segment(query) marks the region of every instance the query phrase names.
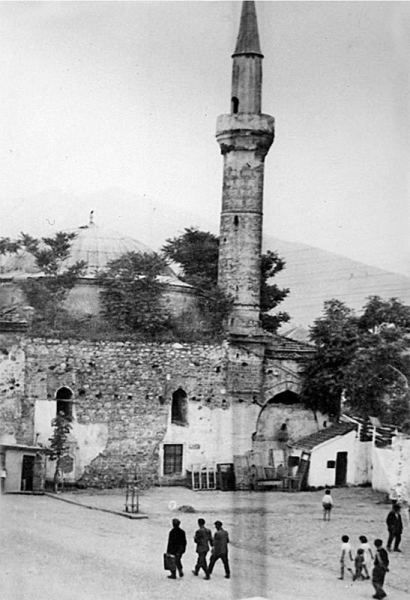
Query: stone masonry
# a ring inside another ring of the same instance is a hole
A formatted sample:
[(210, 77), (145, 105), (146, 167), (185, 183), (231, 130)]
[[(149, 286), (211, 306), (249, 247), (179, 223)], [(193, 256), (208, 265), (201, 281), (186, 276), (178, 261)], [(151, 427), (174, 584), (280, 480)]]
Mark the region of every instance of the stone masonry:
[[(208, 440), (208, 447), (202, 439), (203, 448), (218, 447), (218, 432), (215, 418), (228, 423), (233, 419), (229, 415), (247, 414), (242, 426), (235, 425), (235, 436), (250, 447), (252, 434), (256, 429), (257, 418), (267, 400), (284, 389), (298, 389), (298, 367), (295, 358), (289, 359), (286, 369), (281, 369), (280, 362), (266, 358), (252, 347), (238, 344), (202, 344), (111, 342), (92, 342), (75, 340), (31, 339), (23, 336), (18, 339), (1, 339), (3, 348), (0, 359), (2, 435), (7, 434), (20, 444), (46, 443), (51, 419), (55, 415), (56, 395), (59, 389), (66, 388), (72, 391), (75, 444), (81, 467), (75, 479), (85, 485), (112, 486), (123, 484), (127, 474), (137, 466), (142, 470), (146, 483), (156, 483), (159, 477), (161, 445), (170, 427), (172, 395), (178, 389), (184, 390), (192, 419), (192, 427), (173, 427), (178, 444), (184, 437), (201, 441), (194, 427), (195, 415), (208, 415), (215, 429), (204, 433)], [(38, 417), (39, 406), (50, 405), (48, 423), (43, 423)], [(93, 442), (96, 450), (92, 453)]]

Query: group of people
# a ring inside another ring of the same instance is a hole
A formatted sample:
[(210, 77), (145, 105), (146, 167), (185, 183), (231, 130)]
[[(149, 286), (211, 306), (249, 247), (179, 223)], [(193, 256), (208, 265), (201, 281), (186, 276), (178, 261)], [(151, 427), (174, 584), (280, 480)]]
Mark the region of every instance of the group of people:
[[(223, 529), (223, 523), (217, 519), (214, 524), (216, 529), (213, 535), (210, 529), (205, 527), (205, 520), (202, 518), (198, 518), (198, 527), (193, 538), (196, 545), (197, 561), (192, 573), (198, 577), (201, 568), (205, 574), (205, 580), (209, 580), (216, 562), (220, 558), (223, 563), (225, 571), (225, 578), (230, 578), (230, 568), (228, 558), (228, 552), (229, 536), (227, 531)], [(185, 531), (180, 528), (180, 519), (174, 518), (172, 521), (172, 528), (168, 535), (167, 556), (171, 558), (169, 569), (171, 573), (168, 577), (175, 580), (178, 571), (179, 577), (184, 577), (183, 566), (181, 560), (186, 550), (187, 542)], [(207, 562), (207, 555), (210, 549), (211, 553), (209, 564)]]
[[(340, 563), (341, 570), (339, 579), (344, 579), (345, 567), (352, 575), (353, 581), (359, 580), (370, 579), (371, 564), (373, 563), (373, 568), (371, 572), (371, 578), (375, 593), (372, 598), (382, 600), (386, 595), (383, 588), (385, 576), (389, 569), (389, 559), (387, 551), (383, 546), (383, 541), (379, 538), (374, 541), (374, 550), (373, 552), (367, 540), (366, 536), (360, 536), (359, 538), (361, 545), (358, 549), (354, 558), (349, 540), (349, 536), (343, 534), (342, 541)], [(354, 569), (349, 565), (354, 564)]]
[[(386, 574), (389, 570), (389, 558), (388, 551), (401, 552), (400, 545), (403, 527), (400, 511), (400, 505), (394, 501), (387, 517), (388, 538), (385, 550), (382, 539), (375, 539), (373, 550), (365, 535), (359, 536), (360, 545), (354, 557), (348, 534), (341, 537), (340, 575), (338, 579), (344, 579), (346, 569), (351, 574), (353, 581), (367, 580), (371, 578), (375, 593), (372, 597), (378, 600), (382, 600), (386, 595), (383, 587)], [(228, 552), (229, 536), (221, 521), (215, 521), (215, 530), (214, 535), (205, 525), (204, 518), (198, 518), (198, 527), (193, 538), (196, 545), (197, 561), (192, 573), (197, 577), (202, 568), (205, 575), (205, 580), (209, 580), (217, 560), (221, 559), (224, 566), (226, 578), (230, 579), (230, 568), (228, 558)], [(187, 542), (185, 531), (180, 528), (180, 519), (174, 518), (172, 522), (172, 528), (169, 533), (166, 557), (171, 559), (168, 567), (171, 572), (169, 579), (176, 579), (177, 571), (180, 577), (184, 577), (183, 566), (181, 560), (186, 550)], [(333, 503), (330, 490), (326, 489), (322, 499), (323, 517), (325, 521), (330, 520)], [(211, 550), (209, 565), (207, 561), (207, 554)]]
[[(388, 532), (388, 537), (386, 548), (383, 547), (383, 541), (379, 538), (374, 540), (374, 549), (373, 551), (365, 535), (359, 536), (360, 545), (355, 556), (353, 558), (352, 548), (347, 535), (342, 535), (342, 540), (340, 562), (340, 575), (339, 579), (344, 579), (345, 569), (350, 572), (354, 581), (359, 580), (370, 579), (370, 574), (375, 593), (372, 597), (378, 600), (385, 598), (386, 594), (383, 588), (386, 574), (389, 570), (389, 552), (393, 551), (397, 552), (401, 552), (400, 545), (403, 526), (400, 510), (400, 506), (397, 502), (393, 502), (392, 508), (388, 514), (386, 521)], [(328, 508), (323, 500), (324, 516), (325, 521), (325, 513)], [(331, 511), (331, 507), (327, 510)], [(351, 565), (355, 565), (353, 569)]]

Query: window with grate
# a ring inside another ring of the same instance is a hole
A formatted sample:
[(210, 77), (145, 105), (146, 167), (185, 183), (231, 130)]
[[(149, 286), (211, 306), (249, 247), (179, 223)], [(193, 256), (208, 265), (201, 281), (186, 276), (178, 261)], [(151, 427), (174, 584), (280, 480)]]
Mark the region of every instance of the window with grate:
[(182, 444), (164, 444), (164, 475), (178, 474), (182, 473), (182, 464), (183, 448)]

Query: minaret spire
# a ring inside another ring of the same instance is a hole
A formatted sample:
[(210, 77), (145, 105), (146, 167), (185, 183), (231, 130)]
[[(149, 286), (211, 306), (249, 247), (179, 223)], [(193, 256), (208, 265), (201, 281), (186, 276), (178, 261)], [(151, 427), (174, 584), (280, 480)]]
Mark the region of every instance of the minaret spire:
[(245, 1), (242, 5), (242, 9), (240, 25), (235, 51), (232, 56), (233, 60), (232, 77), (231, 110), (234, 113), (241, 113), (260, 114), (261, 110), (262, 75), (262, 62), (263, 56), (260, 49), (259, 37), (255, 5), (254, 1)]
[(261, 113), (262, 79), (262, 56), (260, 48), (255, 5), (254, 1), (244, 1), (242, 7), (240, 26), (235, 51), (233, 55), (231, 113), (218, 117), (216, 135), (224, 160), (223, 187), (218, 272), (218, 286), (235, 299), (229, 323), (230, 334), (253, 336), (260, 334), (260, 294), (263, 198), (264, 159), (274, 139), (274, 118)]
[(262, 57), (263, 56), (260, 49), (259, 37), (256, 13), (255, 5), (255, 1), (244, 1), (242, 4), (242, 9), (239, 32), (235, 50), (233, 56), (244, 54), (256, 54)]

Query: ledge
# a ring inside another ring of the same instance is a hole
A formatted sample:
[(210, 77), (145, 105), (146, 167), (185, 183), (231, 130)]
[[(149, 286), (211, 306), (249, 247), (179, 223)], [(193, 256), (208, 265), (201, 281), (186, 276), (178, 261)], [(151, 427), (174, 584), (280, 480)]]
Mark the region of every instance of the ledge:
[(62, 501), (71, 504), (79, 506), (85, 508), (113, 514), (124, 517), (134, 520), (143, 519), (147, 519), (148, 517), (147, 515), (140, 513), (128, 513), (124, 511), (118, 511), (110, 509), (103, 508), (91, 505), (82, 503), (71, 499), (65, 498), (45, 491), (45, 495), (56, 500)]

